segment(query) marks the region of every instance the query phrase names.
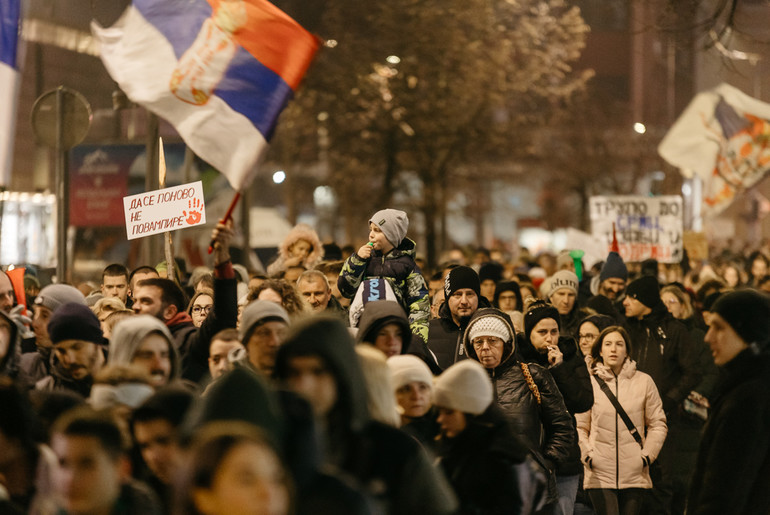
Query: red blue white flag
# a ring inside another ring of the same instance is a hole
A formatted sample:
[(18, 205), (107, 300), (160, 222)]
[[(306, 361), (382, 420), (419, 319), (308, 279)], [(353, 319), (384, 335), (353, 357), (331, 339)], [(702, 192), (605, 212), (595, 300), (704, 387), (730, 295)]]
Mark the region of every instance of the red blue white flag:
[(697, 94), (660, 143), (658, 153), (671, 164), (678, 167), (686, 177), (699, 176), (703, 182), (703, 215), (715, 215), (730, 205), (738, 193), (757, 184), (770, 170), (770, 104), (758, 100), (727, 84), (721, 84), (717, 88)]
[(21, 0), (1, 0), (0, 5), (0, 186), (5, 187), (9, 185), (12, 166), (15, 122), (17, 109), (20, 78), (18, 62), (19, 50), (19, 39), (21, 15)]
[(279, 114), (293, 95), (320, 45), (320, 41), (291, 18), (267, 0), (135, 0), (113, 27), (103, 28), (93, 21), (92, 30), (101, 47), (101, 57), (109, 73), (131, 100), (143, 106), (172, 123), (190, 148), (225, 175), (234, 189), (241, 190), (251, 182), (256, 171), (256, 165), (274, 131)]

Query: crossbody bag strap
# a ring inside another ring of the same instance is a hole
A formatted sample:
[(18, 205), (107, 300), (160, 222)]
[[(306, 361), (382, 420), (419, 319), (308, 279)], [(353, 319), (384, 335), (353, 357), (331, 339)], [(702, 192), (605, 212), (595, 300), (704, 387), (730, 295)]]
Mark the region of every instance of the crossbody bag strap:
[(595, 374), (593, 377), (597, 382), (602, 390), (608, 398), (627, 427), (629, 431), (637, 443), (642, 447), (643, 447), (642, 439), (636, 427), (606, 382)]

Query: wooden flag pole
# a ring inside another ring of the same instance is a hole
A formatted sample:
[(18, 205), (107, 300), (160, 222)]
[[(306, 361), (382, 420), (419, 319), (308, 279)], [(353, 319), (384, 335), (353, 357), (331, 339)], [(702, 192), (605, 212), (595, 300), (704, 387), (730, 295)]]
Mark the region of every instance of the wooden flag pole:
[[(230, 204), (227, 211), (222, 219), (218, 223), (225, 224), (231, 219), (233, 211), (239, 200), (241, 195), (240, 191), (236, 191)], [(208, 248), (208, 254), (211, 254), (213, 252), (215, 243), (212, 239)]]
[[(170, 231), (164, 233), (165, 245), (165, 256), (167, 268), (167, 278), (177, 283), (175, 271), (175, 266), (172, 235)], [(165, 161), (163, 142), (162, 137), (159, 137), (159, 188), (166, 188), (166, 175), (167, 169)]]

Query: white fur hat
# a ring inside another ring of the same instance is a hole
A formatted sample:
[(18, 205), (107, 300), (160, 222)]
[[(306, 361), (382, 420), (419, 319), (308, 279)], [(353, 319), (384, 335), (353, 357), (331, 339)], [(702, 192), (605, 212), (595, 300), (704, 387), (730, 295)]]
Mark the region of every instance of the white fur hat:
[(440, 407), (452, 409), (475, 415), (482, 414), (494, 401), (493, 386), (487, 372), (481, 364), (473, 360), (467, 359), (454, 364), (442, 373), (436, 381), (434, 388), (434, 404)]

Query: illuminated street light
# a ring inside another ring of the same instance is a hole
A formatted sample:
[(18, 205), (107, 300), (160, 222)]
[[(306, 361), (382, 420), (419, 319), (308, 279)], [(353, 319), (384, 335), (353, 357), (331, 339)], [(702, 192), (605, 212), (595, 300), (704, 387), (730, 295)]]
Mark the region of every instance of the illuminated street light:
[(387, 62), (394, 65), (399, 64), (401, 60), (398, 56), (394, 55), (391, 55), (386, 58), (386, 60)]
[(277, 171), (273, 174), (272, 179), (275, 184), (280, 184), (285, 181), (286, 176), (285, 172), (281, 170)]
[(646, 133), (646, 126), (642, 123), (636, 122), (633, 127), (635, 132), (639, 133), (637, 134), (642, 134)]

